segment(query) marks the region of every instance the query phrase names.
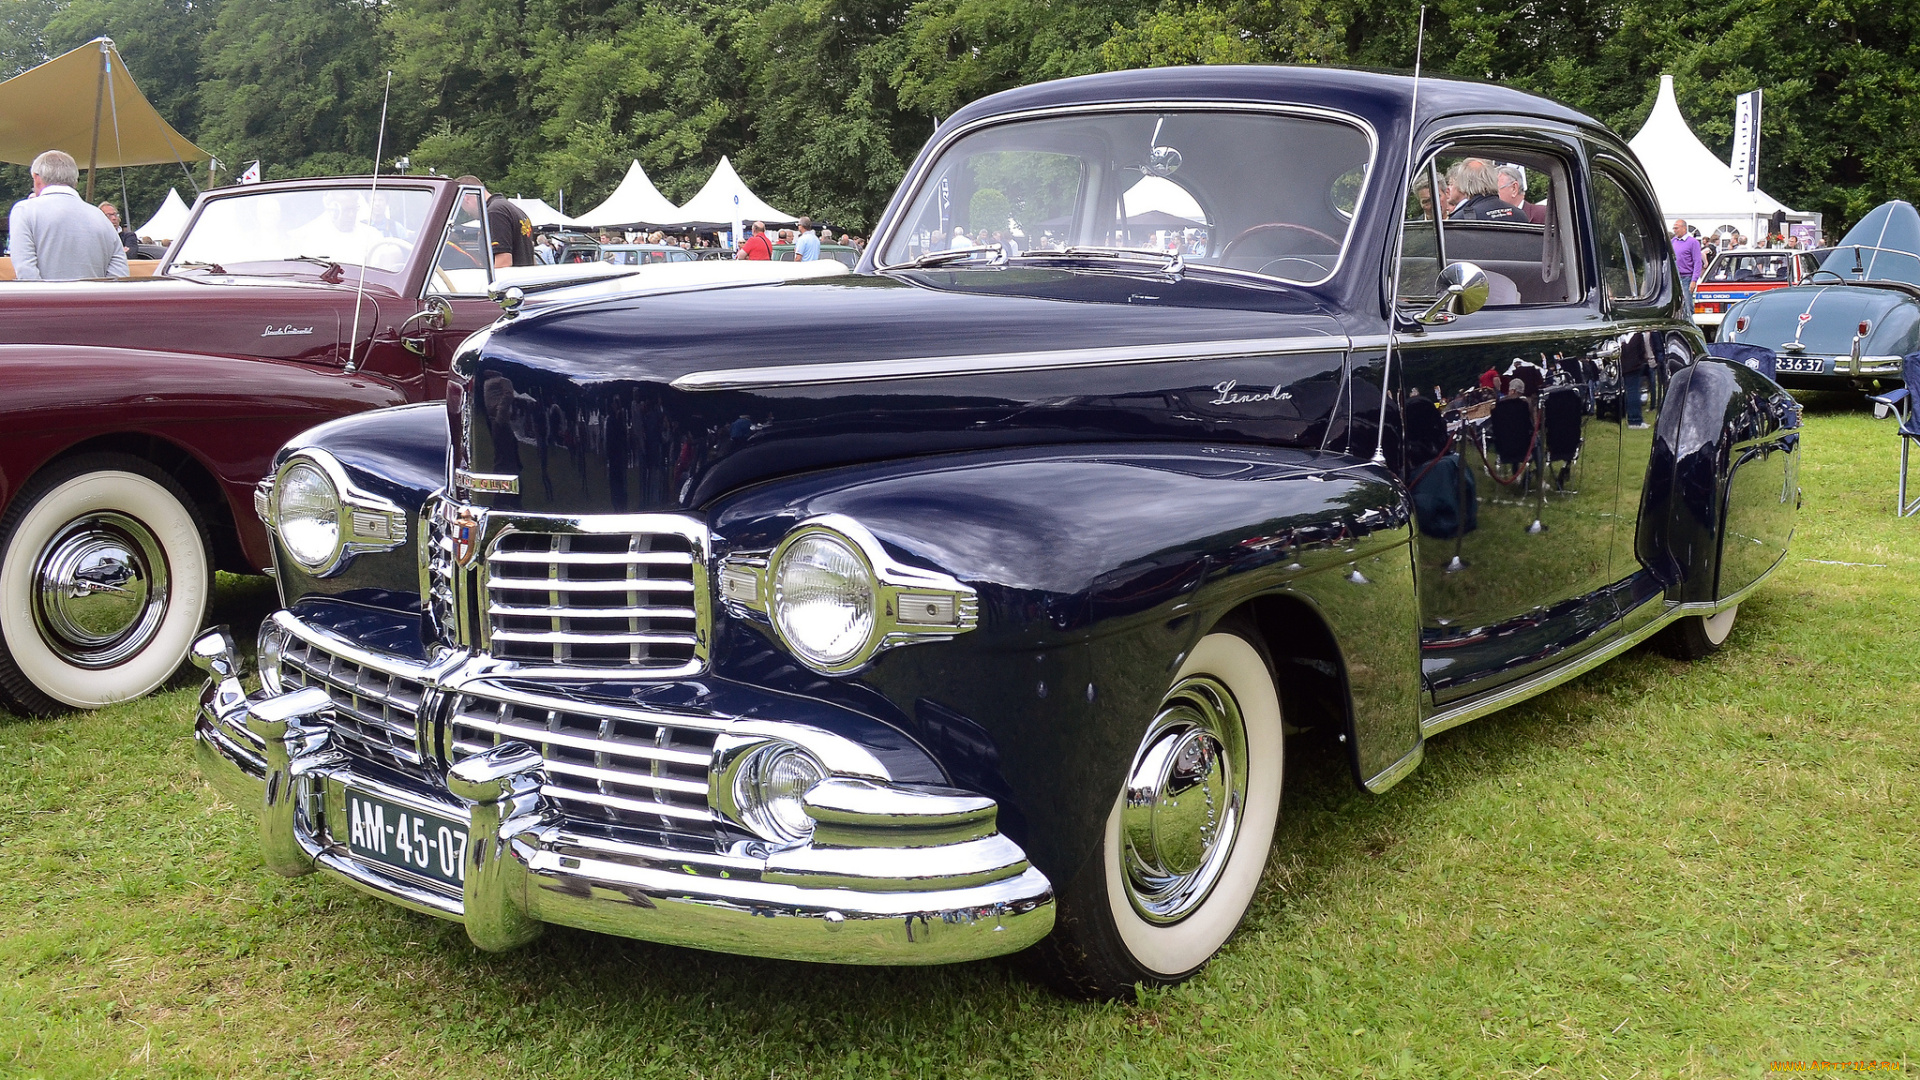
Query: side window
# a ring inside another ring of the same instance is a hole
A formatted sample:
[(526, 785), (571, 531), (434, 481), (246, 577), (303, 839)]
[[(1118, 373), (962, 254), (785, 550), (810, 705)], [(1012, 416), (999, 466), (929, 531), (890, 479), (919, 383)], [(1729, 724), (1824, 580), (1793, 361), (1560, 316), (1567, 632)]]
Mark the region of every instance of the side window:
[(432, 271), (426, 286), (429, 292), (451, 295), (485, 295), (491, 278), (491, 261), (484, 214), (479, 189), (463, 189), (449, 216)]
[(1490, 287), (1486, 307), (1514, 307), (1565, 304), (1580, 297), (1570, 243), (1571, 203), (1567, 197), (1569, 170), (1562, 158), (1530, 148), (1486, 145), (1453, 147), (1428, 158), (1416, 176), (1407, 200), (1400, 270), (1401, 299), (1411, 304), (1436, 296), (1438, 272), (1453, 263), (1473, 263), (1486, 273)]
[(1658, 230), (1651, 226), (1623, 184), (1605, 171), (1596, 171), (1593, 175), (1593, 185), (1596, 252), (1603, 286), (1610, 297), (1616, 300), (1650, 300), (1658, 293), (1665, 264), (1659, 245), (1665, 246)]

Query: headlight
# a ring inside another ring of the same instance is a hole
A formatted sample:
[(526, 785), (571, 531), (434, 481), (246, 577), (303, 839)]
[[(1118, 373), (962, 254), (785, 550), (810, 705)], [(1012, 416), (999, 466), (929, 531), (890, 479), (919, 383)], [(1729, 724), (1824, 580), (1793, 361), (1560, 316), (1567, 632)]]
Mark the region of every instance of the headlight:
[(302, 461), (289, 466), (281, 475), (275, 487), (273, 508), (275, 528), (289, 554), (310, 572), (323, 570), (333, 563), (340, 547), (340, 499), (334, 484), (318, 466)]
[(788, 744), (772, 743), (752, 753), (750, 759), (734, 773), (732, 798), (743, 824), (770, 841), (781, 844), (798, 842), (812, 835), (814, 822), (804, 813), (802, 801), (806, 793), (826, 776), (825, 767), (804, 751)]
[(874, 634), (876, 604), (874, 576), (865, 561), (850, 543), (831, 533), (817, 530), (789, 542), (772, 571), (773, 597), (772, 616), (782, 638), (807, 662), (829, 669), (845, 664), (865, 651)]
[(257, 667), (262, 687), (273, 694), (284, 693), (284, 688), (280, 675), (281, 661), (290, 633), (270, 617), (262, 622), (257, 637)]

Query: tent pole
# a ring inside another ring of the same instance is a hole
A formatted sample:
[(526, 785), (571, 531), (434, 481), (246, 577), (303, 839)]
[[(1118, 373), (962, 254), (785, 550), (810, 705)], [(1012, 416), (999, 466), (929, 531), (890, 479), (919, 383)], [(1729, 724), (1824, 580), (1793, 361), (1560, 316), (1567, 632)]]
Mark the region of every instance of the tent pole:
[(86, 199), (88, 203), (93, 203), (101, 120), (101, 111), (105, 95), (107, 74), (111, 61), (111, 39), (102, 38), (98, 40), (102, 56), (102, 67), (97, 81), (96, 106), (93, 125), (92, 144), (89, 160)]

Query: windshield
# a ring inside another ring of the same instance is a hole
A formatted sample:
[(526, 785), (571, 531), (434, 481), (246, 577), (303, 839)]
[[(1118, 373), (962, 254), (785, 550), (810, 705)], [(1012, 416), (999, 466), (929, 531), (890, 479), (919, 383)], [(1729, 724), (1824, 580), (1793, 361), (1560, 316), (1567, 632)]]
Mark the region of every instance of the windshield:
[(1354, 123), (1316, 117), (1224, 110), (1102, 112), (1011, 122), (973, 131), (952, 142), (922, 175), (906, 212), (877, 260), (883, 266), (903, 264), (935, 253), (989, 247), (1012, 258), (1071, 247), (1140, 248), (1182, 257), (1188, 265), (1211, 265), (1299, 283), (1316, 283), (1331, 276), (1343, 250), (1372, 157), (1369, 134)]
[(175, 251), (172, 264), (243, 264), (311, 258), (393, 272), (404, 268), (435, 200), (431, 189), (357, 185), (302, 188), (223, 197), (209, 201)]
[[(1920, 285), (1920, 256), (1912, 252), (1886, 249), (1862, 245), (1846, 245), (1811, 253), (1819, 268), (1845, 280), (1860, 281), (1887, 281)], [(1809, 283), (1816, 284), (1829, 280), (1823, 277)]]

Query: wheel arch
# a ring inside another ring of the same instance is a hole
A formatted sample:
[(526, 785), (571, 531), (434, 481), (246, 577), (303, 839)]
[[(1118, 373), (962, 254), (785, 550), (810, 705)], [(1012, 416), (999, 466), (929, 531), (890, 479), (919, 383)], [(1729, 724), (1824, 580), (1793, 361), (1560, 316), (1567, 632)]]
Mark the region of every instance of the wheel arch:
[(137, 432), (119, 432), (93, 436), (71, 445), (48, 458), (30, 474), (22, 478), (16, 492), (46, 470), (74, 458), (95, 453), (118, 453), (143, 460), (169, 474), (187, 493), (194, 503), (189, 509), (199, 516), (208, 533), (214, 569), (246, 574), (259, 572), (244, 550), (231, 502), (211, 467), (185, 447), (159, 435)]

